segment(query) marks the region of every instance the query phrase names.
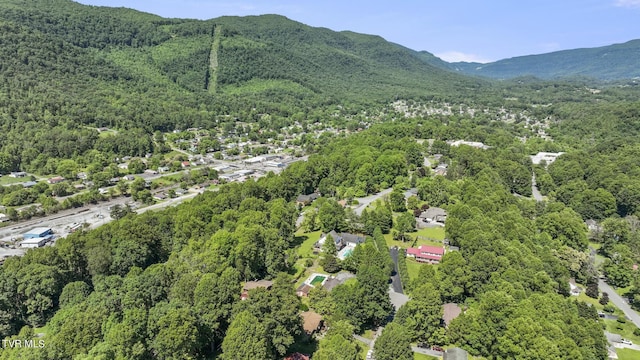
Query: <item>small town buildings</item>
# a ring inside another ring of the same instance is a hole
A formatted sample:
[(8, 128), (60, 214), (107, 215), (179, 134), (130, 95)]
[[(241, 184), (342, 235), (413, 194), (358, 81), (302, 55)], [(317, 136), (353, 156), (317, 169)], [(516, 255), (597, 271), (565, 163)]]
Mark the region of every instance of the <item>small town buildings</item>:
[(122, 164), (118, 164), (118, 168), (122, 170), (128, 170), (128, 165), (129, 167), (128, 163), (120, 163)]
[(76, 176), (78, 179), (85, 180), (89, 177), (88, 176), (85, 172), (78, 172)]
[(157, 193), (153, 195), (153, 198), (157, 200), (165, 200), (167, 197), (168, 196), (164, 193)]
[(184, 168), (190, 167), (190, 165), (191, 165), (189, 161), (184, 161), (181, 163), (181, 167)]
[(22, 184), (24, 188), (30, 188), (35, 186), (36, 184), (37, 186), (37, 182), (33, 181), (29, 181), (22, 183)]
[(539, 152), (538, 154), (534, 155), (531, 156), (532, 163), (536, 165), (540, 165), (543, 161), (548, 165), (554, 162), (560, 155), (564, 154), (564, 152), (559, 152), (555, 153), (549, 152)]
[(36, 227), (38, 228), (34, 228), (27, 232), (23, 234), (23, 238), (25, 239), (36, 238), (41, 238), (53, 234), (53, 230), (51, 228), (43, 227)]
[(303, 327), (304, 331), (307, 336), (311, 336), (315, 333), (321, 329), (323, 321), (321, 315), (315, 312), (311, 311), (306, 311), (299, 314), (302, 318), (303, 322)]
[(86, 185), (84, 184), (76, 184), (72, 187), (74, 187), (74, 189), (78, 190), (82, 190), (86, 189)]
[(136, 178), (132, 175), (125, 175), (122, 179), (129, 181), (132, 181)]
[(285, 164), (281, 162), (273, 161), (267, 161), (263, 164), (267, 167), (271, 167), (280, 168), (285, 167)]
[(249, 281), (244, 284), (241, 295), (241, 300), (246, 300), (249, 296), (249, 291), (255, 289), (259, 288), (263, 288), (268, 290), (272, 287), (273, 283), (272, 281), (266, 280), (260, 280), (256, 281)]
[(491, 147), (486, 145), (481, 142), (477, 142), (461, 140), (457, 140), (455, 141), (450, 141), (446, 142), (451, 146), (456, 147), (463, 145), (485, 150), (490, 148)]
[(151, 169), (146, 169), (144, 172), (145, 174), (156, 175), (158, 174), (158, 171)]
[(169, 172), (170, 168), (166, 166), (161, 166), (163, 167), (159, 167), (158, 170), (160, 173), (164, 173)]
[(247, 164), (257, 164), (262, 162), (266, 160), (264, 157), (260, 156), (256, 156), (256, 157), (249, 158), (244, 160), (244, 163)]
[(422, 245), (416, 248), (408, 248), (406, 251), (406, 256), (414, 258), (419, 262), (429, 263), (432, 264), (436, 264), (440, 262), (445, 252), (444, 247)]
[(11, 172), (9, 176), (15, 178), (22, 178), (27, 176), (27, 173), (25, 172)]
[(23, 248), (38, 248), (43, 246), (54, 236), (50, 235), (45, 235), (47, 236), (41, 237), (27, 238), (21, 242), (20, 243), (20, 247)]
[(422, 212), (419, 216), (419, 219), (427, 223), (439, 223), (444, 224), (446, 220), (447, 214), (446, 210), (436, 207), (432, 207)]
[(50, 184), (57, 184), (63, 182), (65, 180), (64, 178), (60, 176), (55, 176), (57, 177), (50, 178), (46, 181)]
[(0, 213), (0, 223), (4, 223), (3, 222), (9, 221), (9, 219), (7, 215), (5, 214)]

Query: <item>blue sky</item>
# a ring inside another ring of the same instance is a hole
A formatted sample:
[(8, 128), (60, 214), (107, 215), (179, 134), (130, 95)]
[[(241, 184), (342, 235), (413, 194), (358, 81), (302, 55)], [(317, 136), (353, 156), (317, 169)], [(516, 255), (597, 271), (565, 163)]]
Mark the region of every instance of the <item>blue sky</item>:
[(107, 6), (123, 6), (168, 17), (208, 19), (226, 15), (240, 15), (278, 14), (312, 26), (379, 35), (388, 40), (415, 50), (426, 50), (448, 61), (472, 61), (487, 62), (517, 56), (550, 52), (559, 50), (609, 45), (640, 38), (640, 0), (468, 0), (368, 0), (237, 0), (79, 0), (84, 4)]

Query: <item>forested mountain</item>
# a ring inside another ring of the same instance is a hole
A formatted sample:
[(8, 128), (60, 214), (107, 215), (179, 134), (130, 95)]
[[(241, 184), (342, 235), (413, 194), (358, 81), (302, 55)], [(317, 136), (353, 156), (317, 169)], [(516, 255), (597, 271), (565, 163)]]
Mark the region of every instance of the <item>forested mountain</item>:
[(447, 63), (427, 52), (421, 52), (422, 58), (428, 63), (441, 68), (456, 71), (465, 74), (500, 79), (505, 79), (526, 76), (533, 76), (543, 79), (555, 79), (584, 77), (602, 80), (611, 80), (632, 79), (640, 76), (640, 40), (633, 40), (625, 43), (593, 48), (574, 49), (537, 55), (521, 56), (484, 64), (480, 63), (460, 62)]

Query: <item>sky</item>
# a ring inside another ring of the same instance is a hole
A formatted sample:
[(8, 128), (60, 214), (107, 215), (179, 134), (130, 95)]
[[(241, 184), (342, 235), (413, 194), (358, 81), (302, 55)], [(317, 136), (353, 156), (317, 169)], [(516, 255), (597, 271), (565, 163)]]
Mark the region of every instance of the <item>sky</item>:
[(346, 30), (381, 36), (387, 40), (418, 51), (425, 50), (449, 62), (462, 61), (487, 62), (519, 56), (546, 53), (561, 50), (604, 46), (640, 38), (640, 0), (414, 0), (236, 0), (78, 0), (82, 4), (133, 8), (165, 17), (203, 19), (209, 19), (227, 15), (241, 16), (267, 14), (278, 14), (314, 27), (323, 27), (338, 31)]

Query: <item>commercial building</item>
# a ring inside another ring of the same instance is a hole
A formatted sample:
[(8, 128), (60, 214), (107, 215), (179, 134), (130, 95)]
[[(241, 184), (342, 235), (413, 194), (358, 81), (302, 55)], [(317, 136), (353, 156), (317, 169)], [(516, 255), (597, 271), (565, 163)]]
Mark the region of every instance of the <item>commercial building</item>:
[(51, 228), (43, 227), (39, 227), (31, 230), (23, 234), (23, 238), (25, 239), (38, 238), (42, 238), (53, 234), (53, 232)]
[(33, 238), (29, 238), (24, 240), (20, 243), (20, 247), (23, 248), (36, 248), (44, 246), (48, 241), (52, 239), (53, 235), (46, 235), (48, 236)]

